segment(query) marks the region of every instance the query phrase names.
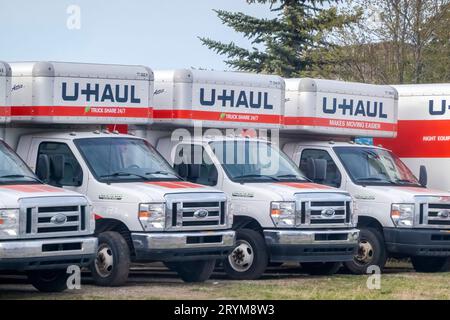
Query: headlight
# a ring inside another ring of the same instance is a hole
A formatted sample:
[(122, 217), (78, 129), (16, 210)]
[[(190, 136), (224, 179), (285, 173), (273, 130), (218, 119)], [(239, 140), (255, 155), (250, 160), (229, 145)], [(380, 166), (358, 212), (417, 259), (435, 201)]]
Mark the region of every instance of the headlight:
[(0, 239), (15, 238), (18, 236), (19, 232), (19, 210), (15, 209), (11, 210), (9, 209), (7, 210), (0, 210)]
[(397, 227), (412, 227), (414, 222), (414, 204), (393, 204), (391, 210), (391, 217), (394, 223)]
[(358, 212), (357, 203), (356, 201), (352, 201), (352, 205), (350, 206), (351, 210), (351, 214), (352, 224), (356, 226), (358, 223)]
[(295, 202), (271, 202), (271, 209), (270, 214), (272, 219), (274, 223), (277, 227), (295, 227), (295, 220), (296, 216), (295, 207)]
[(146, 203), (144, 204), (140, 204), (139, 209), (139, 215), (138, 213), (139, 220), (145, 231), (163, 230), (165, 227), (165, 203)]
[(227, 202), (226, 206), (227, 214), (227, 221), (228, 227), (232, 227), (234, 220), (234, 216), (233, 211), (232, 204)]

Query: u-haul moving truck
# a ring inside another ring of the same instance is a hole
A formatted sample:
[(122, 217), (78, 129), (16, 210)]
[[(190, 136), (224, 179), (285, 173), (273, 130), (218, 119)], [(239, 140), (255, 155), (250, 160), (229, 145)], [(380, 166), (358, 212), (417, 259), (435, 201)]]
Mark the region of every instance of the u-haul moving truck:
[(161, 123), (167, 125), (173, 124), (185, 126), (193, 126), (195, 121), (201, 121), (204, 127), (220, 128), (239, 127), (246, 128), (250, 127), (278, 128), (281, 123), (284, 105), (284, 96), (281, 95), (284, 84), (283, 80), (277, 76), (240, 73), (179, 69), (177, 70), (155, 71), (155, 94), (154, 99), (155, 107), (154, 111), (155, 123)]
[(72, 265), (87, 266), (94, 260), (96, 251), (97, 239), (93, 237), (95, 221), (91, 211), (92, 207), (86, 197), (71, 191), (56, 188), (43, 184), (16, 154), (12, 150), (5, 142), (5, 133), (11, 129), (4, 124), (9, 122), (10, 114), (11, 70), (8, 64), (0, 62), (0, 129), (1, 133), (0, 148), (0, 270), (13, 271), (26, 271), (31, 282), (36, 288), (42, 291), (61, 291), (67, 288), (67, 268)]
[[(448, 238), (450, 226), (444, 218), (436, 217), (436, 213), (450, 207), (450, 193), (425, 188), (396, 154), (382, 147), (356, 144), (348, 141), (355, 136), (384, 137), (395, 137), (397, 121), (397, 92), (393, 87), (310, 79), (288, 79), (287, 84), (285, 113), (297, 117), (300, 124), (298, 127), (292, 125), (292, 120), (288, 118), (282, 134), (283, 149), (304, 172), (315, 182), (340, 188), (349, 192), (353, 197), (359, 220), (358, 226), (361, 231), (359, 251), (354, 260), (345, 264), (351, 271), (357, 273), (365, 273), (370, 265), (384, 266), (386, 259), (389, 255), (411, 257), (415, 269), (419, 271), (442, 271), (449, 267), (450, 245)], [(321, 161), (322, 165), (311, 166), (311, 161)], [(323, 138), (311, 135), (315, 133), (323, 134)]]
[(231, 221), (225, 194), (218, 190), (182, 181), (167, 163), (146, 140), (132, 136), (102, 130), (104, 124), (146, 125), (151, 121), (153, 74), (147, 67), (134, 66), (41, 62), (12, 64), (14, 85), (22, 89), (13, 93), (12, 117), (14, 122), (27, 122), (24, 126), (9, 132), (10, 139), (17, 142), (17, 151), (41, 178), (53, 185), (77, 191), (87, 196), (92, 202), (97, 220), (96, 233), (99, 239), (99, 246), (96, 259), (91, 268), (96, 284), (108, 286), (123, 284), (127, 280), (130, 262), (163, 261), (186, 281), (203, 281), (208, 279), (213, 270), (217, 258), (225, 257), (234, 246), (234, 233), (231, 229)]
[[(216, 128), (261, 129), (279, 128), (284, 105), (284, 84), (281, 78), (274, 76), (263, 76), (239, 73), (181, 70), (155, 72), (155, 115), (164, 110), (164, 118), (159, 116), (159, 131), (147, 130), (144, 136), (156, 142), (158, 151), (175, 167), (178, 174), (191, 182), (212, 186), (224, 191), (229, 198), (234, 219), (233, 227), (237, 233), (237, 246), (224, 262), (224, 268), (228, 275), (235, 279), (256, 279), (264, 272), (269, 262), (281, 263), (288, 261), (301, 262), (303, 269), (312, 274), (333, 274), (343, 262), (351, 260), (356, 249), (359, 232), (355, 227), (356, 221), (352, 209), (352, 200), (347, 192), (308, 182), (295, 166), (276, 146), (264, 139), (248, 138), (237, 135), (223, 135), (224, 131)], [(172, 136), (170, 127), (174, 122), (184, 125), (180, 137), (176, 131)], [(203, 132), (198, 126), (214, 129)], [(198, 100), (204, 94), (204, 103)]]
[(396, 139), (375, 139), (376, 143), (393, 150), (408, 166), (418, 176), (421, 165), (425, 165), (428, 173), (428, 187), (450, 191), (450, 177), (446, 175), (450, 157), (450, 84), (421, 84), (419, 85), (398, 85), (394, 86), (397, 90), (399, 94), (399, 107), (398, 134)]

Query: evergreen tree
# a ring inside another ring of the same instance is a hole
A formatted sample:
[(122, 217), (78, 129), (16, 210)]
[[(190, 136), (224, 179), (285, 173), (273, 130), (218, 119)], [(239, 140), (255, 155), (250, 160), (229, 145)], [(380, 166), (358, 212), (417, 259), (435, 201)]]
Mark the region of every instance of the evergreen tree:
[(221, 55), (227, 56), (226, 64), (235, 69), (242, 71), (276, 74), (284, 77), (309, 76), (321, 75), (321, 70), (326, 70), (328, 65), (337, 63), (336, 56), (332, 53), (333, 43), (333, 32), (337, 29), (346, 27), (359, 19), (359, 13), (339, 13), (336, 7), (331, 6), (340, 2), (340, 0), (245, 0), (250, 4), (270, 4), (270, 10), (275, 14), (275, 18), (261, 18), (250, 16), (240, 12), (230, 12), (222, 10), (215, 10), (220, 20), (226, 25), (232, 28), (250, 41), (252, 49), (248, 49), (238, 46), (234, 43), (224, 43), (212, 39), (200, 37), (201, 42), (210, 49)]

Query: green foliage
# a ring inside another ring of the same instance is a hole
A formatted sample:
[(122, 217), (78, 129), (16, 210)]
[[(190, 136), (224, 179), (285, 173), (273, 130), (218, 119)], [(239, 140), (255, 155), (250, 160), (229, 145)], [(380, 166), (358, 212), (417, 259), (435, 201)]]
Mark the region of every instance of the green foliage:
[(226, 43), (207, 38), (200, 38), (201, 42), (210, 49), (219, 54), (227, 57), (226, 64), (235, 69), (243, 71), (277, 74), (286, 77), (313, 75), (321, 75), (321, 70), (325, 70), (331, 65), (337, 63), (336, 56), (330, 54), (330, 50), (335, 46), (331, 40), (331, 36), (336, 29), (343, 28), (359, 20), (359, 13), (347, 14), (339, 13), (335, 5), (341, 1), (337, 0), (246, 0), (250, 4), (269, 4), (271, 11), (275, 14), (275, 18), (261, 18), (250, 16), (240, 12), (232, 12), (221, 10), (215, 10), (220, 20), (226, 25), (242, 35), (249, 40), (251, 49), (241, 47), (232, 42)]

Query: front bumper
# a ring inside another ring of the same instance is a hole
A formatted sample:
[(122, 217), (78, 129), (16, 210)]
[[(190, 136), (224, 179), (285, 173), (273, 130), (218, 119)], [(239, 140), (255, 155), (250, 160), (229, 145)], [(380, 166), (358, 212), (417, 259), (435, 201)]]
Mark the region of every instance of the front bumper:
[(24, 240), (4, 241), (0, 242), (0, 270), (18, 271), (44, 269), (64, 269), (71, 265), (77, 265), (81, 267), (89, 265), (95, 257), (98, 243), (97, 238), (93, 237), (82, 237), (78, 238), (52, 239), (36, 239)]
[(234, 249), (235, 243), (235, 232), (231, 230), (225, 230), (221, 231), (178, 232), (144, 233), (132, 233), (132, 238), (135, 251), (135, 261), (173, 261), (198, 260), (221, 259), (225, 257)]
[(384, 228), (384, 236), (387, 249), (390, 253), (399, 254), (407, 256), (423, 256), (446, 257), (450, 256), (450, 230), (428, 229), (412, 229), (390, 228)]
[(264, 230), (265, 239), (270, 255), (271, 262), (285, 262), (289, 261), (302, 262), (336, 262), (351, 261), (358, 248), (359, 229), (346, 229), (342, 230)]

